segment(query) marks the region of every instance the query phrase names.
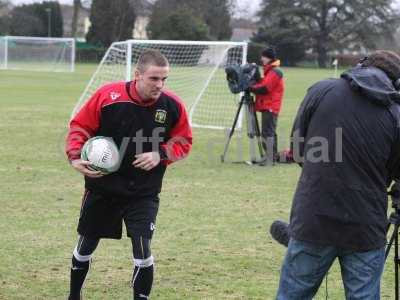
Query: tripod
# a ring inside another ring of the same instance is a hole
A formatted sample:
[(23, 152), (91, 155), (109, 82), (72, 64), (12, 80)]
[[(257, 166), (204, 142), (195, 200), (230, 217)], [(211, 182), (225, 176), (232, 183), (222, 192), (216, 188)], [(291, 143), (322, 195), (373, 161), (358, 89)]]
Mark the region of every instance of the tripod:
[(387, 232), (388, 232), (391, 224), (393, 224), (394, 228), (385, 252), (385, 259), (387, 259), (389, 253), (394, 241), (394, 257), (395, 279), (395, 299), (399, 300), (399, 266), (400, 262), (399, 253), (399, 237), (400, 215), (400, 182), (395, 181), (391, 188), (391, 189), (388, 193), (392, 199), (392, 208), (394, 208), (394, 212), (392, 212), (389, 218), (389, 223), (387, 228)]
[(251, 159), (250, 164), (254, 164), (258, 163), (257, 156), (254, 152), (254, 145), (257, 141), (259, 153), (259, 155), (262, 160), (265, 156), (259, 125), (256, 114), (254, 100), (251, 95), (249, 90), (246, 90), (241, 98), (234, 120), (234, 121), (229, 133), (228, 139), (225, 145), (223, 154), (221, 156), (221, 162), (225, 162), (225, 160), (229, 145), (237, 124), (242, 107), (245, 107), (247, 134), (250, 140), (250, 157)]

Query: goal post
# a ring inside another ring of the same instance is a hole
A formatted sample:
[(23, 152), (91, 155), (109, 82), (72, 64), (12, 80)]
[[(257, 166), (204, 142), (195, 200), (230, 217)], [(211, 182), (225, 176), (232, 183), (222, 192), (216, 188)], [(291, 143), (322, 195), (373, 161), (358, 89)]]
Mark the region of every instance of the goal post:
[(8, 50), (8, 45), (6, 37), (0, 37), (0, 70), (3, 69), (7, 69)]
[(108, 49), (89, 82), (75, 107), (72, 113), (72, 118), (81, 107), (99, 87), (108, 82), (125, 80), (126, 81), (132, 80), (137, 61), (143, 49), (157, 49), (166, 56), (170, 64), (170, 71), (166, 84), (166, 88), (171, 89), (183, 100), (187, 108), (192, 126), (221, 129), (231, 127), (240, 95), (235, 95), (230, 92), (226, 80), (225, 69), (227, 65), (246, 63), (247, 49), (247, 43), (243, 42), (179, 41), (155, 40), (129, 40), (122, 42), (115, 42)]
[(35, 71), (74, 72), (75, 68), (75, 39), (71, 38), (30, 37), (22, 36), (4, 36), (0, 38), (0, 69), (28, 70)]

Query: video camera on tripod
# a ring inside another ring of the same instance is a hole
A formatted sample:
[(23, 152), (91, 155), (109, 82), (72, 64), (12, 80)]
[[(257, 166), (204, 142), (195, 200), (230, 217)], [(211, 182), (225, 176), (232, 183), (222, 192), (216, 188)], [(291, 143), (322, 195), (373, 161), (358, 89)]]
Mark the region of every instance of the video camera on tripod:
[(229, 66), (225, 68), (227, 82), (230, 90), (233, 94), (237, 94), (241, 92), (247, 92), (251, 86), (258, 82), (261, 78), (258, 66), (255, 64), (248, 64), (243, 65), (235, 65)]
[[(259, 68), (256, 64), (248, 64), (242, 65), (232, 65), (225, 68), (226, 77), (230, 91), (234, 94), (243, 93), (235, 116), (233, 124), (229, 133), (228, 139), (224, 148), (224, 152), (221, 156), (221, 162), (224, 162), (228, 150), (229, 144), (234, 133), (242, 107), (245, 106), (245, 113), (247, 128), (247, 134), (250, 139), (250, 151), (251, 161), (246, 163), (253, 164), (260, 162), (265, 156), (262, 144), (261, 134), (255, 110), (254, 100), (250, 93), (250, 87), (256, 83), (261, 79)], [(259, 151), (259, 160), (255, 153), (253, 138), (257, 139)]]
[(390, 191), (388, 191), (388, 195), (391, 196), (392, 200), (392, 208), (399, 209), (400, 209), (400, 181), (397, 181), (396, 179), (392, 185)]
[(390, 215), (387, 230), (389, 233), (390, 225), (393, 224), (394, 228), (385, 252), (385, 260), (389, 256), (390, 250), (394, 242), (394, 258), (395, 280), (395, 299), (398, 300), (399, 298), (399, 267), (400, 263), (399, 252), (399, 237), (400, 215), (400, 181), (395, 180), (390, 189), (390, 191), (388, 191), (388, 195), (390, 195), (392, 200), (392, 207), (394, 210)]
[[(394, 263), (395, 279), (395, 300), (399, 300), (400, 291), (399, 290), (399, 267), (400, 263), (399, 250), (399, 238), (400, 216), (400, 180), (395, 180), (387, 193), (391, 198), (393, 211), (390, 215), (387, 228), (387, 234), (392, 224), (394, 227), (385, 251), (385, 260), (387, 258), (394, 244), (394, 255), (393, 259)], [(288, 247), (290, 237), (289, 226), (286, 222), (279, 220), (275, 220), (270, 227), (270, 233), (273, 239), (286, 247)]]

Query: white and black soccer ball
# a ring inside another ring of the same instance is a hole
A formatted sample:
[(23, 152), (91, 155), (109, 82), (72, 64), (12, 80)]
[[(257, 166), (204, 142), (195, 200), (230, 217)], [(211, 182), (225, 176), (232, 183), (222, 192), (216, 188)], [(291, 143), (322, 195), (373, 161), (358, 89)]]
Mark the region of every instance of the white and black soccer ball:
[(117, 146), (114, 142), (112, 138), (101, 136), (93, 137), (86, 141), (81, 151), (81, 159), (90, 162), (89, 168), (96, 171), (100, 171), (103, 173), (108, 174), (117, 171), (119, 167), (120, 161), (119, 151)]

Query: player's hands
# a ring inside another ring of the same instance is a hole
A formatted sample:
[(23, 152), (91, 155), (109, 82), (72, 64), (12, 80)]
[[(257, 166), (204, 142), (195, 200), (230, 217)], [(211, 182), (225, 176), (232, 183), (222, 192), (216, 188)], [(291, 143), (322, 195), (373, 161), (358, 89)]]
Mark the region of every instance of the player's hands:
[(87, 168), (90, 164), (90, 162), (88, 161), (84, 161), (80, 159), (77, 159), (70, 162), (73, 168), (82, 174), (88, 177), (94, 178), (98, 178), (104, 176), (104, 174), (99, 171), (93, 171)]
[(160, 156), (159, 152), (145, 152), (147, 153), (143, 153), (135, 155), (135, 159), (132, 164), (134, 167), (142, 169), (146, 171), (148, 171), (152, 169), (157, 166), (160, 162)]

